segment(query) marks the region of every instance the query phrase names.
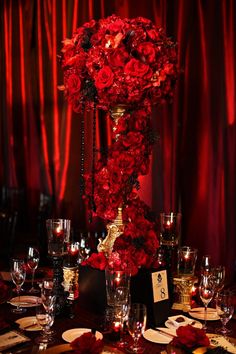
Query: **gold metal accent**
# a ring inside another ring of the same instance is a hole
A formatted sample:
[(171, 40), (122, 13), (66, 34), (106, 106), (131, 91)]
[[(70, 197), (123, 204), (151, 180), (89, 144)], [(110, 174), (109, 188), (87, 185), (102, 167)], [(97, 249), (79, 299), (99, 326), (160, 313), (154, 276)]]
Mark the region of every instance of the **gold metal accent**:
[(75, 300), (79, 295), (79, 286), (78, 282), (79, 272), (78, 266), (73, 267), (69, 267), (63, 266), (63, 286), (66, 292), (68, 292), (68, 297), (66, 297), (70, 300)]
[[(119, 120), (124, 114), (128, 106), (120, 104), (110, 109), (110, 115), (114, 123), (113, 127), (112, 128), (113, 132), (115, 133), (117, 129), (117, 127)], [(115, 139), (116, 140), (117, 140), (120, 134), (116, 134)]]
[(174, 309), (183, 310), (181, 311), (187, 312), (190, 310), (191, 306), (192, 288), (194, 284), (198, 282), (198, 278), (195, 276), (182, 276), (184, 277), (173, 278), (173, 282), (175, 286), (175, 292), (177, 292), (179, 296), (179, 302), (174, 303), (172, 307)]
[(104, 240), (99, 240), (99, 243), (97, 248), (99, 253), (100, 252), (104, 252), (108, 257), (112, 251), (114, 243), (117, 237), (119, 237), (123, 232), (124, 228), (122, 216), (122, 207), (119, 207), (117, 216), (114, 222), (108, 224), (107, 227), (107, 235)]

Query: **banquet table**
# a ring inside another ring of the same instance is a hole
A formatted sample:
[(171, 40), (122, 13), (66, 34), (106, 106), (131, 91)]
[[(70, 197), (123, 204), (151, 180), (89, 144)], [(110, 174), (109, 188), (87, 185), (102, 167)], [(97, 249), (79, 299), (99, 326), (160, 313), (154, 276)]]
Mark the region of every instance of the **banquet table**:
[[(67, 343), (62, 338), (62, 333), (69, 329), (78, 328), (86, 328), (95, 329), (103, 334), (104, 341), (105, 345), (115, 348), (116, 344), (114, 334), (104, 329), (104, 314), (96, 313), (85, 307), (80, 298), (73, 302), (73, 307), (71, 313), (75, 315), (70, 319), (69, 311), (65, 311), (63, 315), (56, 316), (54, 324), (52, 328), (55, 332), (55, 342), (50, 346), (56, 346)], [(15, 321), (22, 317), (31, 316), (35, 316), (35, 307), (27, 308), (27, 310), (24, 314), (18, 315), (11, 312), (12, 305), (7, 302), (12, 296), (17, 296), (12, 291), (10, 283), (8, 285), (8, 290), (5, 295), (5, 297), (0, 297), (1, 302), (0, 307), (0, 323), (3, 320), (9, 323), (13, 330), (15, 327)], [(39, 331), (26, 331), (22, 332), (31, 340), (30, 341), (17, 346), (2, 352), (5, 353), (39, 353), (39, 346), (35, 344), (34, 339), (39, 335)], [(167, 348), (166, 344), (159, 344), (151, 342), (141, 337), (142, 344), (145, 349), (144, 354), (153, 354), (162, 352), (165, 353)], [(228, 324), (227, 327), (233, 331), (231, 336), (236, 338), (236, 319), (231, 319)], [(209, 326), (213, 332), (217, 328), (221, 326), (220, 321), (208, 321)], [(172, 310), (172, 315), (181, 314), (187, 315), (181, 311)], [(120, 349), (114, 353), (126, 352)], [(25, 294), (27, 294), (28, 286), (24, 286), (26, 291)], [(131, 341), (131, 337), (127, 334), (127, 338)]]

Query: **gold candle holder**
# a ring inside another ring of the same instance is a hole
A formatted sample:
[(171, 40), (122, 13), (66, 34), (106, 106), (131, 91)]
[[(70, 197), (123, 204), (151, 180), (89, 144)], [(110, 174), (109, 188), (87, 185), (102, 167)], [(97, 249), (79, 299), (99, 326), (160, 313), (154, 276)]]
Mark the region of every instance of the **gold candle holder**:
[(78, 298), (79, 294), (79, 286), (78, 281), (79, 271), (78, 266), (71, 267), (63, 266), (63, 284), (65, 292), (69, 293), (68, 294), (67, 299), (72, 300), (74, 300)]

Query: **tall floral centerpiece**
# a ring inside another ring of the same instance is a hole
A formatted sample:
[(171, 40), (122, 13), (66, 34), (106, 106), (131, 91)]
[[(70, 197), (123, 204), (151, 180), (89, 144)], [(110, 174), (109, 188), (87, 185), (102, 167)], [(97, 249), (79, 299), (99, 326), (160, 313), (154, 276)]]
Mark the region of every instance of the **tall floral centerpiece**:
[(61, 61), (64, 74), (64, 83), (63, 88), (67, 99), (72, 105), (74, 111), (82, 114), (86, 111), (100, 109), (107, 111), (110, 115), (113, 134), (112, 144), (107, 155), (96, 161), (94, 174), (85, 174), (85, 197), (94, 215), (101, 217), (109, 224), (117, 218), (118, 210), (122, 211), (122, 218), (123, 224), (112, 243), (112, 249), (108, 250), (103, 247), (98, 248), (99, 252), (92, 254), (86, 263), (94, 268), (105, 269), (108, 263), (130, 269), (133, 275), (137, 273), (140, 267), (149, 268), (154, 265), (156, 252), (159, 246), (155, 223), (149, 208), (138, 196), (136, 191), (139, 187), (138, 176), (147, 175), (150, 163), (150, 156), (154, 139), (151, 123), (151, 106), (173, 97), (174, 86), (177, 76), (177, 53), (176, 44), (167, 37), (162, 29), (157, 27), (149, 20), (142, 17), (131, 19), (122, 19), (115, 14), (107, 18), (97, 21), (93, 20), (78, 28), (71, 39), (64, 40), (61, 55)]

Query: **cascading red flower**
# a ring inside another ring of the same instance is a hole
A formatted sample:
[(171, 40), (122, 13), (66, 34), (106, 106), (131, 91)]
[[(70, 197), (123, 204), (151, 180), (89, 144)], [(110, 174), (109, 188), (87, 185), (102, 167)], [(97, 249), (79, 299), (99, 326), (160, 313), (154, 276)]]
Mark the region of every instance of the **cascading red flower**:
[(174, 84), (177, 76), (177, 65), (176, 44), (167, 37), (162, 28), (158, 28), (149, 20), (142, 17), (131, 19), (122, 19), (115, 14), (104, 19), (97, 21), (92, 20), (76, 30), (72, 38), (64, 41), (62, 51), (62, 68), (64, 72), (64, 88), (66, 96), (72, 104), (75, 112), (92, 109), (96, 103), (97, 108), (107, 110), (118, 104), (134, 105), (151, 105), (172, 96)]
[[(118, 105), (123, 105), (127, 108), (122, 118), (115, 122), (111, 120), (113, 144), (109, 147), (108, 154), (96, 162), (94, 177), (90, 174), (85, 175), (85, 199), (94, 202), (88, 204), (94, 214), (108, 221), (116, 219), (118, 206), (123, 205), (123, 218), (125, 227), (123, 235), (116, 239), (113, 250), (119, 254), (125, 262), (132, 270), (132, 274), (137, 273), (139, 267), (149, 268), (153, 265), (154, 257), (159, 245), (157, 236), (155, 223), (149, 218), (150, 210), (138, 197), (134, 190), (139, 188), (138, 176), (147, 174), (149, 169), (151, 152), (154, 141), (151, 123), (151, 106), (164, 100), (172, 98), (174, 86), (177, 78), (177, 51), (176, 44), (167, 37), (162, 28), (158, 28), (149, 20), (142, 17), (131, 19), (126, 18), (122, 19), (115, 15), (97, 21), (92, 20), (76, 30), (72, 38), (64, 40), (61, 55), (61, 62), (64, 73), (64, 91), (75, 112), (89, 111), (96, 108), (108, 111)], [(106, 263), (104, 255), (94, 253), (86, 263), (100, 269), (105, 269)], [(95, 204), (97, 212), (90, 206)]]
[(89, 332), (82, 334), (82, 335), (71, 342), (70, 345), (72, 348), (74, 353), (79, 354), (99, 354), (102, 352), (104, 345), (103, 340), (99, 339), (96, 339), (96, 336), (90, 332)]
[(180, 326), (176, 331), (177, 336), (172, 340), (171, 344), (174, 346), (180, 347), (185, 348), (183, 347), (190, 348), (195, 348), (201, 346), (207, 347), (210, 344), (209, 339), (203, 329), (196, 328), (190, 325), (186, 325), (188, 326)]

